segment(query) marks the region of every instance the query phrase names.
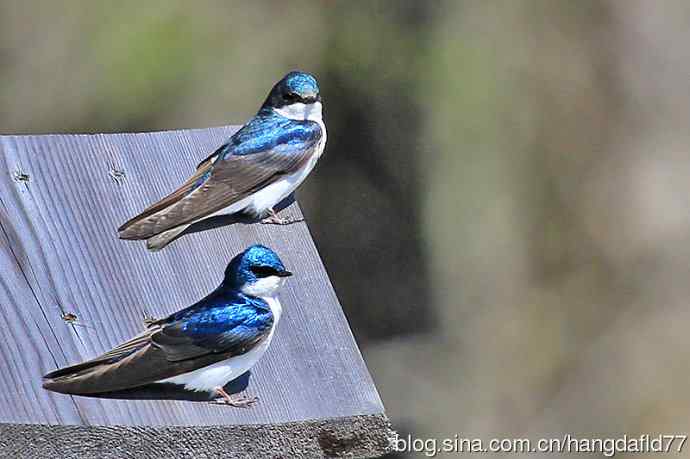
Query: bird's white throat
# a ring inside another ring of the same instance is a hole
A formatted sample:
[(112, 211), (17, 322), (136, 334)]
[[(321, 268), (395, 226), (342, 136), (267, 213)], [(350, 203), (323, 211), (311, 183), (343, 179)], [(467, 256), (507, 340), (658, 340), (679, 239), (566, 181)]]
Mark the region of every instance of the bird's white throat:
[(294, 103), (278, 108), (274, 109), (277, 113), (289, 119), (302, 121), (303, 120), (309, 120), (318, 122), (322, 122), (322, 106), (321, 102), (314, 102), (309, 104), (299, 103)]
[(264, 298), (267, 297), (274, 297), (284, 282), (284, 278), (277, 276), (267, 276), (269, 277), (260, 278), (256, 281), (252, 283), (247, 283), (242, 286), (241, 290), (245, 295)]

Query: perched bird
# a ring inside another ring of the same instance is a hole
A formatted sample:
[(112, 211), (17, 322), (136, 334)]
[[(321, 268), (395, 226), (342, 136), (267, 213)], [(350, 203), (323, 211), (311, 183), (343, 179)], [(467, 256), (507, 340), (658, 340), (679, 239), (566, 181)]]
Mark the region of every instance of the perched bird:
[(274, 86), (257, 114), (212, 154), (198, 165), (195, 173), (178, 189), (121, 226), (118, 231), (121, 239), (147, 240), (147, 247), (153, 251), (163, 248), (191, 224), (208, 216), (219, 214), (239, 214), (264, 219), (264, 223), (285, 224), (291, 222), (277, 216), (273, 208), (296, 189), (312, 170), (323, 151), (326, 141), (326, 129), (322, 117), (322, 105), (317, 81), (312, 75), (301, 72), (290, 72)]
[(175, 384), (191, 391), (204, 391), (216, 396), (219, 402), (235, 406), (247, 406), (255, 402), (256, 398), (234, 400), (222, 387), (248, 370), (262, 357), (269, 346), (283, 308), (276, 296), (286, 277), (291, 276), (277, 255), (266, 246), (254, 245), (232, 259), (226, 269), (224, 279), (218, 288), (200, 301), (165, 318), (153, 321), (144, 332), (100, 356), (88, 361), (54, 371), (44, 376), (43, 387), (49, 390), (68, 394), (96, 396), (156, 384)]

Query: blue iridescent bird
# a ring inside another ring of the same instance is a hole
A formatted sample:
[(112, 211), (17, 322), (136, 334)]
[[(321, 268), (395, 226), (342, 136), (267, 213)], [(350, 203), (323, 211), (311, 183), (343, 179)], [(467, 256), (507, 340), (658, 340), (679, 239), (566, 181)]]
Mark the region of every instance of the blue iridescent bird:
[(322, 106), (318, 83), (312, 75), (301, 72), (290, 72), (273, 87), (257, 114), (209, 157), (198, 165), (195, 174), (178, 189), (121, 226), (118, 231), (121, 239), (147, 240), (147, 247), (154, 251), (163, 248), (191, 224), (209, 216), (219, 214), (241, 214), (264, 219), (265, 223), (286, 224), (289, 220), (278, 218), (273, 208), (296, 189), (310, 173), (323, 152), (326, 141), (326, 128), (322, 118)]
[(43, 387), (49, 390), (67, 394), (97, 396), (151, 385), (174, 384), (191, 391), (204, 392), (217, 397), (219, 402), (235, 406), (249, 406), (256, 398), (233, 399), (222, 387), (248, 370), (266, 353), (283, 309), (276, 295), (285, 279), (293, 273), (286, 270), (280, 258), (269, 248), (255, 244), (232, 259), (226, 269), (224, 279), (218, 288), (200, 301), (165, 318), (151, 322), (144, 332), (100, 356), (88, 361), (54, 371), (44, 376)]

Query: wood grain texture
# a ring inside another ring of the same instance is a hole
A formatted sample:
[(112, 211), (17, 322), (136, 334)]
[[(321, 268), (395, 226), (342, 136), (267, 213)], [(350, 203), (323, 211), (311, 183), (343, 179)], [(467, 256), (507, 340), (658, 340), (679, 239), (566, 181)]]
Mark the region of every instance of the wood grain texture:
[[(293, 422), (317, 423), (327, 419), (376, 419), (377, 426), (385, 418), (383, 406), (359, 352), (305, 223), (284, 226), (236, 223), (186, 234), (159, 253), (148, 253), (143, 241), (119, 241), (116, 227), (175, 188), (193, 172), (195, 166), (227, 138), (237, 128), (223, 127), (210, 129), (134, 134), (15, 136), (0, 136), (0, 307), (5, 318), (0, 323), (0, 421), (5, 427), (29, 424), (147, 428), (262, 425), (275, 426)], [(258, 406), (244, 410), (185, 400), (112, 400), (64, 395), (42, 390), (40, 377), (53, 369), (94, 357), (142, 330), (144, 313), (158, 318), (195, 302), (216, 287), (230, 258), (252, 243), (262, 243), (274, 249), (294, 274), (280, 294), (285, 312), (268, 353), (253, 370), (246, 393), (260, 397)], [(74, 313), (83, 326), (70, 325), (61, 318), (63, 312)], [(302, 216), (295, 202), (280, 214), (287, 216)], [(388, 429), (372, 429), (376, 441), (387, 438)]]

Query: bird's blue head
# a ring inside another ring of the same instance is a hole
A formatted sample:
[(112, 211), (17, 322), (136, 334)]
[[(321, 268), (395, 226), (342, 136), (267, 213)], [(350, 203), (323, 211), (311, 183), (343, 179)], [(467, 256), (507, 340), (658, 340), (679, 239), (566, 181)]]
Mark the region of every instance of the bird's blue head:
[(283, 282), (284, 278), (291, 276), (291, 272), (286, 270), (277, 254), (267, 247), (258, 244), (251, 246), (231, 260), (226, 269), (223, 285), (232, 289), (239, 290), (248, 295), (259, 297), (269, 297), (274, 295)]
[(315, 77), (307, 73), (298, 71), (294, 71), (289, 73), (276, 83), (272, 89), (262, 107), (262, 109), (266, 108), (279, 109), (298, 104), (305, 105), (320, 104), (321, 100), (319, 87)]

